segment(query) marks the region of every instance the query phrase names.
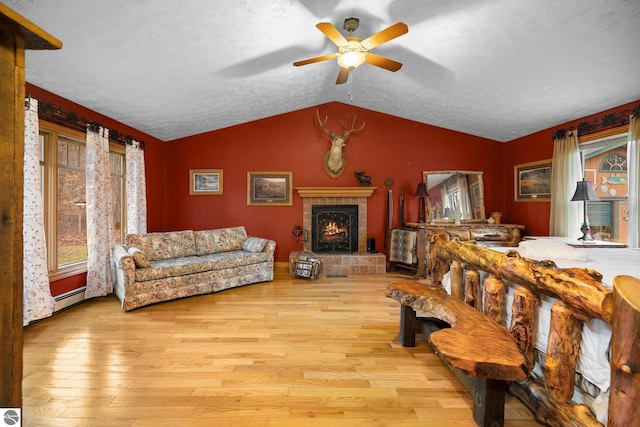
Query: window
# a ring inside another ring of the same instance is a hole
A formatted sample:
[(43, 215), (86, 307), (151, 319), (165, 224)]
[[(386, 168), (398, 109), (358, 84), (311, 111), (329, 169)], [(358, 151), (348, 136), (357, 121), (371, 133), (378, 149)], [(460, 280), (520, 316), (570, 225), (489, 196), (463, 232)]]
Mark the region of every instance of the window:
[(111, 151), (110, 156), (111, 183), (112, 189), (112, 207), (114, 230), (114, 237), (116, 246), (124, 243), (124, 220), (125, 210), (122, 206), (126, 206), (125, 198), (125, 158), (124, 151)]
[(587, 206), (587, 213), (592, 235), (596, 240), (609, 240), (624, 243), (626, 239), (628, 219), (628, 175), (626, 158), (628, 137), (626, 128), (612, 133), (609, 130), (608, 135), (595, 134), (580, 139), (580, 151), (585, 179), (592, 182), (594, 191), (599, 198), (600, 202), (589, 202)]
[[(43, 181), (42, 191), (45, 209), (45, 227), (49, 275), (52, 280), (86, 271), (87, 249), (85, 167), (86, 162), (85, 149), (86, 134), (45, 122), (40, 122), (41, 162)], [(112, 203), (115, 243), (121, 243), (123, 239), (125, 171), (124, 147), (113, 144), (110, 148), (110, 168), (112, 180)]]
[(57, 267), (62, 267), (86, 260), (87, 256), (85, 182), (86, 177), (85, 168), (85, 144), (59, 135), (57, 139), (57, 199), (56, 220), (57, 228), (56, 232), (57, 248)]

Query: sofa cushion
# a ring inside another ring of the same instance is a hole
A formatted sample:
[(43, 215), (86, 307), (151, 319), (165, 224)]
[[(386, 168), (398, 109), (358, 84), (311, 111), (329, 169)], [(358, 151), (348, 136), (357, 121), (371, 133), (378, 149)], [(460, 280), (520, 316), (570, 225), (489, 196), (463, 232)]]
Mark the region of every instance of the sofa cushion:
[(127, 251), (131, 257), (138, 268), (147, 268), (151, 267), (151, 263), (140, 249), (132, 247)]
[(184, 257), (165, 260), (153, 261), (150, 268), (136, 269), (136, 281), (146, 281), (188, 275), (208, 271), (212, 269), (212, 263), (195, 256)]
[(200, 256), (230, 251), (241, 250), (243, 245), (247, 238), (246, 229), (242, 226), (210, 230), (195, 231), (194, 236), (196, 248), (196, 255)]
[(224, 252), (215, 254), (211, 254), (200, 257), (203, 261), (207, 261), (211, 263), (211, 270), (217, 270), (261, 263), (267, 261), (267, 254), (264, 252), (257, 253), (241, 251), (231, 251), (229, 252)]
[(184, 231), (166, 232), (139, 234), (133, 234), (127, 235), (127, 248), (133, 247), (138, 248), (143, 252), (149, 261), (153, 261), (184, 257), (192, 256), (196, 255), (194, 235), (193, 231), (189, 230)]
[(269, 240), (261, 238), (255, 237), (248, 237), (244, 243), (242, 249), (248, 252), (262, 252), (268, 241)]

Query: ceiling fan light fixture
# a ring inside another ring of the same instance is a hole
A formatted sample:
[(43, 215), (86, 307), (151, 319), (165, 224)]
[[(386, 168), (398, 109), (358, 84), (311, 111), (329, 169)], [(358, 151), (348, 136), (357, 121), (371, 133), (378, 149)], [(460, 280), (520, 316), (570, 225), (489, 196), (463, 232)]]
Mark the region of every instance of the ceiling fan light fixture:
[(357, 51), (349, 51), (339, 54), (337, 61), (340, 67), (350, 69), (354, 69), (360, 66), (365, 62), (365, 53)]
[(365, 63), (394, 72), (401, 68), (402, 64), (386, 57), (368, 52), (373, 48), (390, 41), (408, 32), (408, 26), (402, 22), (398, 22), (364, 39), (352, 35), (353, 31), (358, 28), (359, 20), (355, 18), (346, 18), (344, 28), (350, 35), (345, 38), (330, 22), (320, 22), (316, 26), (322, 33), (338, 47), (338, 53), (324, 55), (294, 62), (293, 66), (300, 66), (335, 59), (340, 67), (335, 84), (342, 84), (348, 82), (351, 70), (357, 68)]

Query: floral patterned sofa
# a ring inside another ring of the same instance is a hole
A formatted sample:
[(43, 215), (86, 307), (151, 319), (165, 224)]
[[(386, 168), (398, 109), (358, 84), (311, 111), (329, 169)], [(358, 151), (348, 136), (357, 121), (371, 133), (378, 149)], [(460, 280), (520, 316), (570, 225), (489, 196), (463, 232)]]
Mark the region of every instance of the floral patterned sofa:
[(191, 230), (127, 235), (126, 246), (115, 246), (114, 251), (117, 267), (117, 276), (115, 293), (122, 302), (122, 307), (126, 311), (158, 302), (219, 291), (248, 284), (273, 280), (275, 242), (271, 240), (248, 236), (244, 226), (198, 231)]

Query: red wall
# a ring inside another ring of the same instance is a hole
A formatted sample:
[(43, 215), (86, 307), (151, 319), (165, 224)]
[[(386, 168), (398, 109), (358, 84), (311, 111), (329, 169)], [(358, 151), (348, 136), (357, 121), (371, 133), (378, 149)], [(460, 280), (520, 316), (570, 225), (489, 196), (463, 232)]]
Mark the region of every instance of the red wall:
[(545, 236), (549, 234), (550, 202), (516, 202), (514, 196), (515, 192), (514, 185), (514, 165), (541, 160), (551, 159), (553, 154), (553, 141), (552, 136), (555, 131), (562, 128), (567, 129), (576, 129), (578, 124), (595, 119), (601, 119), (607, 114), (631, 109), (638, 105), (639, 100), (612, 109), (571, 121), (521, 138), (508, 142), (504, 147), (504, 179), (505, 185), (504, 192), (505, 212), (509, 222), (526, 225), (525, 233), (529, 235), (540, 235)]
[[(366, 171), (377, 189), (368, 201), (368, 219), (369, 237), (375, 237), (378, 249), (383, 249), (386, 191), (384, 180), (393, 178), (394, 222), (399, 225), (399, 191), (404, 186), (407, 221), (417, 221), (418, 202), (412, 195), (425, 170), (441, 170), (452, 169), (484, 171), (487, 212), (503, 209), (502, 166), (503, 144), (497, 142), (411, 121), (335, 102), (319, 106), (321, 117), (329, 116), (326, 127), (339, 133), (342, 129), (339, 121), (357, 114), (357, 126), (364, 121), (366, 125), (364, 129), (351, 135), (344, 150), (347, 162), (343, 175), (334, 180), (324, 172), (323, 157), (330, 147), (328, 136), (319, 128), (314, 107), (168, 142), (166, 151), (165, 226), (166, 230), (199, 229), (244, 225), (249, 234), (274, 239), (277, 243), (276, 261), (286, 262), (290, 251), (301, 249), (291, 232), (295, 225), (302, 225), (302, 200), (294, 190), (292, 207), (263, 207), (247, 206), (247, 171), (293, 171), (293, 186), (359, 186), (354, 171)], [(224, 191), (223, 196), (189, 196), (188, 178), (190, 169), (210, 169), (223, 169)]]
[[(358, 186), (354, 171), (364, 171), (372, 177), (372, 185), (378, 188), (369, 200), (368, 209), (369, 237), (375, 237), (378, 249), (383, 249), (384, 219), (386, 196), (385, 179), (393, 178), (394, 224), (399, 225), (399, 196), (401, 187), (405, 189), (406, 221), (416, 221), (418, 203), (412, 195), (425, 170), (476, 170), (484, 172), (486, 212), (503, 211), (502, 222), (524, 224), (526, 235), (548, 235), (549, 202), (514, 202), (514, 165), (552, 158), (552, 133), (559, 128), (569, 128), (591, 118), (636, 106), (636, 102), (557, 126), (504, 144), (490, 140), (415, 122), (336, 102), (319, 106), (321, 117), (328, 116), (327, 128), (341, 133), (340, 119), (357, 114), (358, 123), (367, 122), (364, 129), (351, 135), (344, 150), (347, 161), (345, 173), (337, 179), (330, 178), (324, 171), (323, 157), (330, 147), (328, 136), (319, 128), (314, 107), (164, 143), (144, 133), (31, 85), (27, 84), (27, 93), (38, 99), (46, 100), (145, 142), (149, 232), (188, 229), (200, 229), (244, 225), (250, 234), (274, 239), (277, 243), (276, 262), (287, 262), (289, 252), (301, 249), (291, 232), (293, 226), (302, 224), (302, 199), (293, 191), (293, 207), (263, 207), (247, 206), (247, 171), (293, 171), (293, 186)], [(210, 169), (223, 169), (224, 191), (223, 196), (189, 196), (189, 169)], [(84, 284), (84, 274), (52, 283), (52, 293), (57, 295)]]
[[(163, 182), (164, 178), (164, 158), (165, 144), (160, 140), (124, 124), (102, 115), (80, 105), (67, 100), (52, 93), (27, 83), (26, 88), (26, 94), (36, 99), (48, 101), (64, 109), (72, 111), (90, 120), (96, 121), (108, 128), (117, 130), (121, 133), (129, 135), (135, 139), (145, 142), (145, 153), (148, 211), (148, 231), (163, 231), (164, 213), (162, 208), (164, 204)], [(56, 296), (74, 289), (84, 286), (87, 273), (51, 282), (52, 295)]]

